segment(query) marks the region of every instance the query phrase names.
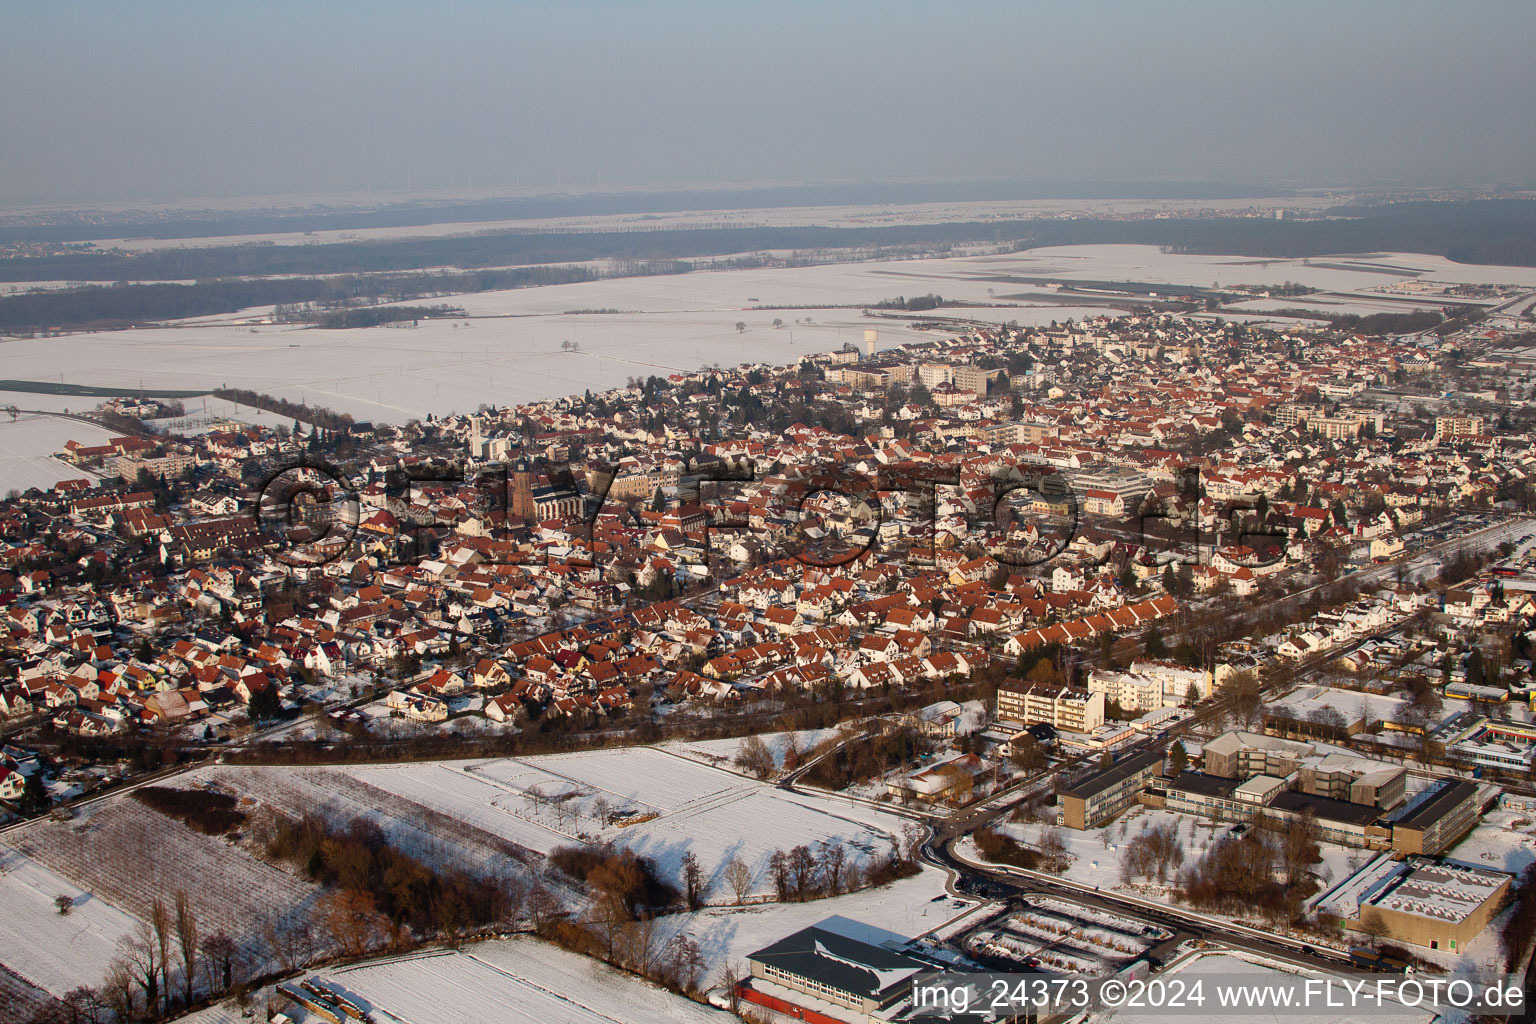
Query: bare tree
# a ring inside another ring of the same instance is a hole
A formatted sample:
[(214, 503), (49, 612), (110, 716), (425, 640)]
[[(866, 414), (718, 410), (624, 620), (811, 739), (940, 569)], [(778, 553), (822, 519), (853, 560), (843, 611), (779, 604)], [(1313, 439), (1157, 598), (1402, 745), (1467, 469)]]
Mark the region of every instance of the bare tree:
[(690, 850), (684, 854), (682, 861), (682, 876), (686, 901), (690, 910), (697, 910), (701, 907), (706, 896), (709, 883), (702, 870), (697, 856)]
[(268, 918), (263, 927), (263, 936), (272, 954), (284, 971), (294, 971), (306, 961), (313, 949), (314, 937), (307, 920), (299, 919), (283, 922), (275, 918)]
[(768, 779), (775, 771), (775, 759), (761, 738), (752, 734), (742, 741), (736, 759), (736, 764), (760, 779)]
[(1042, 830), (1040, 837), (1040, 850), (1046, 870), (1058, 874), (1066, 869), (1068, 860), (1066, 843), (1059, 828), (1052, 826)]
[(205, 970), (210, 980), (210, 987), (218, 991), (226, 990), (232, 985), (237, 948), (233, 940), (225, 933), (221, 931), (208, 936), (202, 940), (201, 947)]
[(350, 889), (334, 891), (323, 900), (323, 918), (327, 931), (347, 955), (358, 956), (372, 948), (388, 933), (388, 919), (378, 911), (372, 896), (365, 892)]
[(190, 1008), (196, 979), (199, 933), (196, 915), (184, 890), (177, 890), (174, 896), (174, 915), (175, 931), (182, 962), (184, 1005)]
[(685, 991), (691, 991), (705, 962), (698, 943), (689, 936), (681, 932), (674, 935), (667, 945), (664, 961), (668, 978), (679, 988)]
[(157, 897), (153, 902), (149, 922), (153, 929), (153, 936), (158, 956), (165, 1013), (169, 1013), (171, 992), (169, 975), (170, 967), (170, 949), (172, 938), (172, 928), (171, 915), (163, 900)]
[(822, 869), (829, 895), (836, 895), (841, 892), (844, 880), (844, 871), (846, 863), (846, 850), (840, 841), (829, 846), (822, 859)]
[(1373, 907), (1369, 907), (1362, 913), (1358, 929), (1374, 941), (1379, 941), (1388, 936), (1390, 930), (1380, 911)]
[(527, 901), (528, 913), (536, 932), (543, 934), (545, 929), (556, 919), (564, 908), (560, 900), (541, 882), (536, 882), (528, 892)]
[(637, 920), (625, 922), (619, 931), (615, 947), (617, 960), (622, 966), (648, 977), (654, 974), (656, 954), (655, 937), (656, 919), (652, 917), (643, 917)]
[(788, 856), (781, 850), (776, 850), (771, 856), (769, 862), (769, 869), (778, 899), (782, 901), (788, 898), (790, 891), (790, 873)]
[(815, 891), (818, 869), (816, 858), (807, 845), (799, 844), (788, 853), (787, 863), (792, 885), (798, 900), (803, 901)]
[(909, 821), (902, 826), (902, 837), (901, 856), (908, 865), (916, 865), (921, 847), (927, 836), (927, 829), (922, 825), (914, 821)]
[(123, 956), (119, 955), (110, 962), (99, 989), (103, 1005), (109, 1010), (116, 1021), (123, 1022), (133, 1019), (137, 1006), (135, 991), (135, 970)]
[(102, 1000), (96, 989), (89, 986), (79, 986), (70, 990), (60, 998), (60, 1004), (68, 1024), (96, 1024), (103, 1005)]
[(731, 1013), (737, 1013), (739, 1006), (739, 995), (737, 986), (744, 975), (744, 971), (739, 961), (728, 960), (720, 967), (719, 978), (719, 987), (723, 989), (729, 1001)]
[(149, 922), (140, 920), (131, 931), (119, 940), (119, 960), (125, 972), (143, 990), (147, 1012), (154, 1013), (158, 1003), (160, 980), (160, 964), (157, 958), (157, 945), (152, 927)]
[(733, 891), (737, 904), (742, 903), (751, 886), (752, 878), (751, 870), (746, 863), (738, 858), (732, 858), (725, 866), (723, 872), (724, 878)]
[(500, 889), (500, 911), (496, 918), (515, 930), (521, 918), (528, 896), (528, 886), (516, 879), (507, 879)]

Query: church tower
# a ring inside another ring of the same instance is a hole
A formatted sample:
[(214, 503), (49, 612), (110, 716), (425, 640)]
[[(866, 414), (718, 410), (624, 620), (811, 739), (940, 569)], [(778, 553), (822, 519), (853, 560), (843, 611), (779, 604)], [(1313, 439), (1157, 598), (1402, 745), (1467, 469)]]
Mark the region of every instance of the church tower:
[(510, 511), (528, 522), (537, 521), (536, 507), (533, 494), (533, 470), (526, 456), (519, 456), (512, 466), (510, 485)]

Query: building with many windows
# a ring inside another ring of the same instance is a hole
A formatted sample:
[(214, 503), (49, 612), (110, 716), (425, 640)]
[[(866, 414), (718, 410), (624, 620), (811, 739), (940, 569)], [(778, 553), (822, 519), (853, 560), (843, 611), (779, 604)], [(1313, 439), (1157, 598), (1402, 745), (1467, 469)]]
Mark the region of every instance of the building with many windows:
[(1434, 437), (1437, 441), (1466, 436), (1479, 436), (1483, 433), (1484, 421), (1481, 416), (1436, 416)]
[(933, 970), (931, 966), (894, 948), (894, 940), (876, 944), (848, 933), (860, 930), (856, 923), (833, 917), (792, 934), (747, 956), (751, 976), (738, 985), (737, 994), (742, 1000), (787, 1017), (816, 1024), (847, 1024), (851, 1021), (874, 1020), (906, 997), (917, 974)]
[(1067, 686), (1009, 680), (999, 687), (997, 694), (997, 717), (1029, 724), (1046, 723), (1059, 730), (1087, 733), (1103, 724), (1105, 719), (1105, 694)]
[(1392, 820), (1392, 848), (1401, 854), (1440, 854), (1450, 847), (1477, 824), (1480, 819), (1479, 784), (1464, 780), (1444, 780), (1420, 796)]
[(1106, 767), (1096, 769), (1059, 788), (1060, 823), (1074, 829), (1090, 829), (1111, 819), (1132, 805), (1151, 780), (1161, 773), (1164, 756), (1163, 747), (1129, 756)]

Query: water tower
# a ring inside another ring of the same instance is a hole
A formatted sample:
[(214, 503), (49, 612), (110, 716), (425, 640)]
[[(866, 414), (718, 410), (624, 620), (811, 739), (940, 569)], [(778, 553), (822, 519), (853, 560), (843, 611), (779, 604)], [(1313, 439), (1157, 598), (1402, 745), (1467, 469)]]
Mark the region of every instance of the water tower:
[(874, 356), (876, 349), (877, 335), (878, 333), (876, 329), (871, 328), (864, 331), (864, 338), (865, 352), (867, 359)]

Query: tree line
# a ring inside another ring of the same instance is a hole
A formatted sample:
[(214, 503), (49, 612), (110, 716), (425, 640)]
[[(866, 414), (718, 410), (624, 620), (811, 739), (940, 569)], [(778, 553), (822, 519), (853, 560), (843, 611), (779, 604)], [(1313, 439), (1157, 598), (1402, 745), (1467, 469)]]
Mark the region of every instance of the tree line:
[[(194, 283), (119, 283), (26, 293), (0, 298), (0, 332), (16, 334), (41, 331), (120, 328), (136, 324), (228, 313), (259, 305), (313, 305), (339, 307), (366, 302), (401, 302), (419, 298), (595, 280), (599, 275), (585, 267), (543, 266), (488, 270), (465, 273), (452, 272), (318, 277), (277, 277), (235, 280), (196, 275)], [(0, 277), (6, 263), (0, 260)]]

